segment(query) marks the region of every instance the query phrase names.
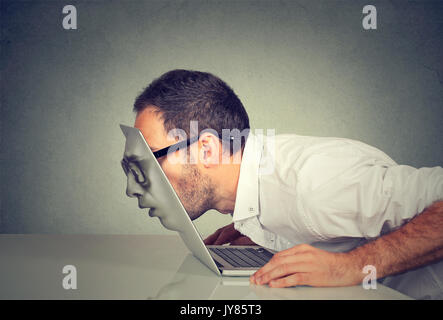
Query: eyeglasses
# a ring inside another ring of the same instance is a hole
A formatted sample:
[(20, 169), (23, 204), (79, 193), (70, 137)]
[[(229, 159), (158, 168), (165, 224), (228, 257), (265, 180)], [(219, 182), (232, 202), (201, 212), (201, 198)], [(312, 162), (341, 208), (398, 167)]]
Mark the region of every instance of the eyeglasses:
[[(127, 161), (129, 160), (125, 158), (121, 160), (121, 165), (126, 176), (130, 171), (138, 184), (144, 184), (147, 180), (143, 172), (139, 166), (137, 162), (131, 161)], [(153, 153), (156, 159), (163, 157), (168, 154), (176, 151), (185, 147), (189, 147), (194, 142), (198, 141), (199, 137), (195, 135), (195, 137), (184, 140), (154, 152)]]
[(137, 163), (131, 161), (131, 162), (124, 158), (121, 162), (122, 167), (125, 174), (127, 176), (130, 171), (138, 184), (143, 184), (146, 182), (146, 178), (143, 172)]
[[(143, 184), (147, 180), (143, 172), (139, 166), (137, 162), (129, 161), (125, 158), (121, 162), (122, 167), (126, 175), (130, 172), (132, 173), (137, 183)], [(156, 159), (163, 157), (168, 154), (176, 151), (185, 147), (188, 147), (199, 139), (198, 135), (191, 138), (179, 142), (154, 152), (153, 153)], [(230, 136), (229, 141), (232, 142), (234, 138)]]
[(194, 142), (198, 141), (199, 137), (198, 135), (191, 138), (181, 141), (177, 143), (164, 148), (154, 152), (153, 153), (156, 159), (160, 158), (168, 154), (176, 151), (185, 147), (189, 147)]
[[(198, 135), (191, 138), (187, 139), (159, 150), (154, 152), (153, 153), (153, 154), (157, 159), (162, 157), (168, 154), (176, 151), (185, 147), (188, 147), (195, 142), (199, 140), (199, 136)], [(231, 136), (226, 140), (231, 143), (233, 142), (234, 138), (235, 137)], [(232, 153), (232, 146), (230, 143), (230, 149)]]

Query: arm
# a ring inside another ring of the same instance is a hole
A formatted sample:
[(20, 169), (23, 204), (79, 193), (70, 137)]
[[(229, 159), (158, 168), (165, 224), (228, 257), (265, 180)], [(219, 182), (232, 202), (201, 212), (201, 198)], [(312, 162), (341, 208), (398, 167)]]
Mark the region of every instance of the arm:
[[(398, 165), (380, 155), (374, 156), (360, 153), (358, 149), (351, 146), (342, 146), (340, 150), (329, 154), (325, 151), (312, 157), (313, 165), (305, 164), (310, 170), (299, 176), (299, 197), (306, 216), (310, 218), (306, 223), (322, 241), (343, 237), (377, 239), (346, 253), (333, 253), (304, 244), (280, 252), (251, 278), (251, 282), (261, 284), (266, 283), (280, 287), (297, 285), (326, 286), (345, 286), (359, 284), (366, 275), (362, 272), (365, 265), (375, 265), (379, 278), (415, 268), (442, 258), (443, 244), (443, 208), (443, 167), (415, 168), (405, 165)], [(380, 236), (381, 231), (391, 229), (391, 233)]]
[(204, 245), (222, 245), (228, 243), (231, 245), (255, 245), (255, 243), (246, 236), (243, 235), (238, 231), (234, 228), (234, 223), (230, 224), (218, 229), (218, 230), (204, 240)]
[(390, 233), (349, 252), (350, 259), (356, 263), (357, 270), (361, 270), (366, 265), (370, 264), (375, 266), (377, 270), (377, 276), (380, 278), (398, 273), (422, 266), (439, 260), (443, 258), (443, 200), (433, 204), (416, 217), (400, 228)]
[(377, 277), (379, 278), (409, 270), (418, 267), (443, 259), (443, 201), (439, 201), (430, 206), (419, 215), (398, 229), (375, 240), (346, 253), (332, 253), (306, 245), (300, 245), (277, 253), (268, 264), (251, 276), (251, 282), (257, 284), (268, 284), (274, 287), (283, 287), (300, 285), (323, 286), (346, 286), (359, 284), (365, 276), (362, 272), (364, 265), (375, 265), (377, 272)]

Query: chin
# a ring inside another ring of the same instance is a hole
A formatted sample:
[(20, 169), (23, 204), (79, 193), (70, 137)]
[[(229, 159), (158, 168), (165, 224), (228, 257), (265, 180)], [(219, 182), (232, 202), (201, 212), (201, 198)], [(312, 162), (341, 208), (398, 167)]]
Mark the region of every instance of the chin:
[(201, 216), (204, 212), (191, 212), (187, 211), (188, 213), (189, 218), (193, 221), (194, 220), (195, 220)]
[(180, 227), (176, 225), (177, 224), (171, 222), (170, 220), (166, 218), (162, 218), (158, 217), (160, 222), (166, 229), (174, 231), (180, 231)]
[(156, 214), (157, 212), (156, 213), (156, 208), (149, 208), (149, 216), (152, 217), (162, 218), (162, 216)]

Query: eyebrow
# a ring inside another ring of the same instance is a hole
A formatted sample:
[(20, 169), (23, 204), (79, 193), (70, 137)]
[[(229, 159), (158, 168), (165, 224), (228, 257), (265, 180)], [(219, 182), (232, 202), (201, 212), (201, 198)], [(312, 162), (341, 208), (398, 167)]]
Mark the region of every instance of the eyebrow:
[(124, 156), (123, 159), (127, 159), (125, 160), (132, 162), (136, 162), (140, 160), (140, 158), (134, 155), (129, 155), (131, 156)]

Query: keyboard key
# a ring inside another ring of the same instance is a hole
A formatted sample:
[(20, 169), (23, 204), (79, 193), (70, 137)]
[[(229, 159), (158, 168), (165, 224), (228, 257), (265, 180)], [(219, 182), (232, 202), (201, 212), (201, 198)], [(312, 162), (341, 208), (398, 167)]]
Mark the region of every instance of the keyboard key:
[(213, 249), (213, 251), (230, 264), (234, 266), (235, 267), (248, 267), (248, 264), (234, 255), (230, 255), (225, 252), (225, 249)]
[(250, 258), (245, 254), (242, 252), (245, 250), (230, 248), (226, 250), (228, 250), (233, 254), (235, 255), (244, 261), (248, 264), (248, 266), (254, 267), (258, 267), (261, 266), (261, 263), (254, 260)]
[(266, 264), (266, 260), (262, 259), (261, 257), (257, 255), (254, 249), (246, 249), (248, 250), (244, 250), (244, 254), (253, 260), (257, 262), (259, 266), (264, 266), (262, 265)]
[(225, 255), (229, 256), (232, 259), (240, 266), (243, 267), (250, 267), (251, 265), (244, 259), (239, 255), (237, 254), (229, 248), (225, 248), (227, 249), (221, 249)]
[(272, 258), (273, 254), (266, 250), (261, 248), (257, 249), (249, 248), (245, 248), (241, 249), (237, 248), (228, 247), (226, 248), (208, 248), (212, 251), (218, 255), (231, 265), (235, 267), (260, 267), (264, 265)]
[(273, 254), (266, 250), (261, 248), (259, 249), (248, 248), (246, 250), (255, 256), (259, 258), (265, 263), (262, 264), (265, 264), (272, 258)]

